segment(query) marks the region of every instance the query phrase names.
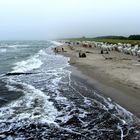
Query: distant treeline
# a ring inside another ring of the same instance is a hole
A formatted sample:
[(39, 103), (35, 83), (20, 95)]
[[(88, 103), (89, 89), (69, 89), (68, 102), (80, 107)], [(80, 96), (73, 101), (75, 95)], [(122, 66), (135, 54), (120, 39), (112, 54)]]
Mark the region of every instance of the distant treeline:
[(113, 39), (126, 40), (140, 40), (140, 35), (130, 35), (129, 37), (119, 36), (105, 36), (97, 37), (94, 39)]

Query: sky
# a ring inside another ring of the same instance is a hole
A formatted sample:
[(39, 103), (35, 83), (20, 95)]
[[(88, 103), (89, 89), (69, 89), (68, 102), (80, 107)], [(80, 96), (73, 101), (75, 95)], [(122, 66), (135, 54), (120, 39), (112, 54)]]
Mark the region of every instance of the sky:
[(59, 38), (64, 38), (81, 37), (83, 36), (88, 37), (92, 37), (110, 35), (121, 35), (128, 36), (131, 34), (140, 34), (140, 0), (0, 0), (0, 40), (43, 40)]

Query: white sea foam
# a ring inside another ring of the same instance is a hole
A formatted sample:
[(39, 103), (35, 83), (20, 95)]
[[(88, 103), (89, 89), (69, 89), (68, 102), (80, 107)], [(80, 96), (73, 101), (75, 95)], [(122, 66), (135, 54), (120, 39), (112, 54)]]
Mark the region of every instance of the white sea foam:
[(41, 56), (46, 55), (48, 54), (44, 51), (44, 50), (40, 50), (38, 53), (38, 55), (43, 55)]
[(42, 59), (43, 60), (46, 60), (44, 59), (49, 58), (47, 59), (49, 64), (49, 62), (51, 63), (50, 59), (56, 60), (55, 59), (52, 55), (45, 52), (45, 50), (39, 50), (39, 52), (27, 59), (16, 63), (13, 65), (15, 65), (12, 69), (14, 70), (11, 72), (25, 72), (30, 71), (34, 69), (40, 68), (43, 63)]
[(15, 67), (13, 67), (13, 71), (11, 72), (25, 72), (35, 69), (39, 68), (42, 64), (42, 61), (37, 58), (33, 57), (30, 58), (25, 61), (26, 60), (24, 60), (20, 62), (17, 62), (15, 65)]
[(6, 53), (7, 51), (7, 49), (0, 49), (0, 53)]
[(40, 59), (39, 56), (42, 56), (47, 54), (42, 50), (40, 50), (36, 55), (32, 56), (26, 60), (21, 61), (14, 64), (16, 66), (13, 67), (13, 71), (11, 72), (24, 72), (31, 71), (31, 70), (39, 68), (43, 63)]
[[(8, 81), (7, 86), (10, 91), (12, 90), (21, 91), (24, 93), (24, 96), (23, 96), (18, 100), (9, 104), (7, 107), (2, 107), (0, 110), (0, 122), (4, 122), (8, 120), (11, 122), (14, 122), (19, 120), (28, 118), (33, 119), (33, 120), (37, 118), (37, 119), (45, 121), (49, 123), (54, 123), (55, 118), (57, 114), (57, 111), (53, 105), (53, 103), (49, 101), (48, 102), (49, 96), (45, 95), (42, 91), (37, 89), (34, 87), (30, 85), (24, 84), (26, 83), (21, 83), (21, 84), (23, 87), (23, 89), (19, 89), (15, 88), (17, 83), (13, 80), (12, 79)], [(10, 121), (9, 119), (10, 117)]]
[(19, 46), (17, 45), (12, 45), (8, 46), (8, 48), (17, 48)]
[(18, 44), (14, 45), (9, 45), (8, 48), (12, 48), (23, 47), (28, 47), (30, 45), (23, 45)]
[(64, 44), (61, 43), (56, 41), (52, 41), (50, 42), (57, 46), (60, 46)]

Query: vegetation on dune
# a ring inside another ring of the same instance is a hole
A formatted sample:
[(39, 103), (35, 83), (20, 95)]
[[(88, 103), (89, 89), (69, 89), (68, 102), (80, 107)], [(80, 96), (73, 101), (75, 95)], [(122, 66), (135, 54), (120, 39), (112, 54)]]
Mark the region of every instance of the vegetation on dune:
[(140, 40), (129, 40), (115, 39), (94, 39), (94, 41), (101, 42), (105, 42), (113, 44), (122, 43), (128, 43), (132, 45), (139, 45), (140, 47)]
[(133, 40), (140, 40), (140, 35), (130, 35), (128, 38), (128, 39)]
[(74, 40), (77, 41), (75, 40), (80, 41), (94, 41), (101, 42), (105, 42), (113, 44), (122, 43), (129, 43), (133, 45), (139, 45), (140, 47), (140, 35), (130, 35), (129, 37), (119, 36), (105, 36), (93, 38), (88, 38), (84, 37), (80, 38), (72, 38), (68, 40)]
[(125, 40), (140, 40), (140, 35), (130, 35), (129, 37), (119, 36), (108, 36), (96, 37), (96, 39), (112, 39)]

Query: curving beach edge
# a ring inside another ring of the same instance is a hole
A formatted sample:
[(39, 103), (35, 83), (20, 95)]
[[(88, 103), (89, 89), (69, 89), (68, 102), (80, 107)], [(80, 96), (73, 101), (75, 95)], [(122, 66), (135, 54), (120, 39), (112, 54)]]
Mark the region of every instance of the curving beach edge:
[[(59, 46), (57, 49), (59, 55), (60, 54), (70, 58), (70, 59), (69, 63), (71, 67), (72, 75), (75, 75), (83, 79), (89, 84), (90, 84), (103, 96), (110, 99), (124, 108), (132, 113), (139, 118), (140, 118), (140, 75), (139, 71), (140, 67), (140, 62), (138, 57), (128, 55), (124, 54), (114, 51), (109, 52), (109, 54), (100, 54), (100, 50), (94, 47), (90, 48), (86, 48), (80, 45), (69, 45), (63, 44), (63, 46)], [(79, 56), (79, 52), (81, 51), (86, 53), (86, 57), (84, 58), (80, 58)], [(86, 95), (89, 96), (91, 95)]]

